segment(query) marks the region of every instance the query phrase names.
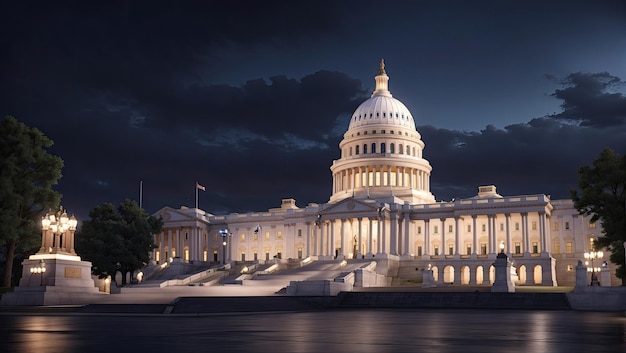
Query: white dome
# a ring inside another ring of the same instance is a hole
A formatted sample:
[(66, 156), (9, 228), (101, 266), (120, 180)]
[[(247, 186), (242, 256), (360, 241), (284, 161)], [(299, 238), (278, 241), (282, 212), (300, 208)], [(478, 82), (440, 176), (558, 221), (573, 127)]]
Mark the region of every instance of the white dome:
[(370, 99), (366, 100), (356, 109), (351, 118), (348, 130), (361, 126), (372, 125), (395, 125), (415, 129), (415, 122), (408, 108), (401, 102), (393, 97), (388, 89), (388, 82), (389, 78), (386, 74), (384, 67), (384, 61), (381, 61), (380, 68), (378, 74), (375, 78), (376, 82), (376, 88)]

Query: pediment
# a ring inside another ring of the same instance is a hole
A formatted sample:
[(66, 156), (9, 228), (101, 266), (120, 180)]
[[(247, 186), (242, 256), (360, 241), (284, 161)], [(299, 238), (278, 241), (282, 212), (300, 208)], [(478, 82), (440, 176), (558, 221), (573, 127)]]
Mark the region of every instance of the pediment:
[(196, 214), (188, 211), (191, 209), (176, 209), (169, 207), (164, 207), (152, 215), (158, 218), (161, 217), (164, 223), (181, 222), (189, 221), (193, 221), (197, 220)]
[(323, 215), (340, 214), (377, 214), (379, 205), (374, 199), (370, 202), (351, 198), (348, 198), (331, 205), (330, 205), (319, 213)]

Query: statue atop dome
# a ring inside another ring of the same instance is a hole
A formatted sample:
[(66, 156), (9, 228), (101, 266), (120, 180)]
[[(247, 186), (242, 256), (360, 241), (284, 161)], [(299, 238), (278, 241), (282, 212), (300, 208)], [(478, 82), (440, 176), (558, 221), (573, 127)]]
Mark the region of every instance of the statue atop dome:
[(384, 60), (384, 58), (382, 58), (380, 63), (378, 75), (386, 75)]

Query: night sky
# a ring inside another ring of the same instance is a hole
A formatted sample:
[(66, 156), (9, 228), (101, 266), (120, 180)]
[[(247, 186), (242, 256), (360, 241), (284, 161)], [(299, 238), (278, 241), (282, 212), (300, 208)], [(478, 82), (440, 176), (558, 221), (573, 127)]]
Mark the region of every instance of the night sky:
[(216, 215), (260, 211), (279, 206), (282, 198), (295, 198), (299, 206), (329, 201), (332, 183), (329, 165), (340, 156), (338, 145), (348, 126), (349, 115), (373, 92), (379, 60), (384, 57), (391, 93), (409, 108), (426, 145), (423, 155), (432, 165), (431, 190), (438, 201), (475, 196), (479, 185), (495, 184), (502, 195), (546, 194), (555, 199), (568, 197), (568, 190), (577, 186), (578, 168), (591, 163), (605, 146), (626, 153), (626, 3), (622, 1), (523, 1), (209, 1), (3, 2), (0, 6), (0, 116), (10, 115), (42, 131), (56, 143), (50, 152), (64, 159), (63, 177), (55, 188), (63, 194), (62, 205), (83, 220), (92, 208), (106, 201), (117, 205), (126, 198), (139, 200), (140, 181), (143, 181), (143, 208), (152, 213), (165, 206), (195, 206), (195, 181), (207, 187), (199, 196), (200, 208)]

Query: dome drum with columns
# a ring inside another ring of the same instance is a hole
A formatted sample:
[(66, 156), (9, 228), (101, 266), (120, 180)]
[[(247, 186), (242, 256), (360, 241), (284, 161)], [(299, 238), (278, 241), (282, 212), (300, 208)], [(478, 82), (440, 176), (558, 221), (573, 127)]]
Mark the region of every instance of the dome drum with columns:
[[(213, 215), (199, 209), (183, 207), (179, 209), (164, 207), (154, 215), (164, 219), (163, 232), (154, 236), (156, 247), (152, 255), (153, 262), (166, 267), (169, 263), (196, 266), (216, 266), (225, 262), (241, 264), (266, 264), (300, 262), (302, 266), (321, 261), (363, 261), (375, 265), (375, 271), (386, 279), (380, 283), (390, 284), (389, 277), (394, 277), (394, 284), (416, 277), (416, 269), (432, 268), (435, 284), (484, 285), (493, 284), (494, 262), (499, 252), (506, 253), (515, 263), (517, 283), (531, 285), (566, 285), (574, 285), (577, 262), (602, 233), (601, 225), (592, 223), (589, 216), (579, 215), (571, 200), (552, 200), (544, 194), (501, 196), (493, 185), (480, 186), (477, 194), (447, 202), (436, 202), (430, 190), (431, 165), (422, 155), (425, 146), (415, 126), (414, 118), (404, 104), (392, 97), (388, 87), (389, 78), (381, 61), (372, 96), (357, 107), (340, 144), (340, 158), (332, 162), (331, 169), (333, 183), (328, 203), (313, 203), (299, 208), (293, 199), (283, 199), (280, 207), (258, 212)], [(621, 283), (607, 268), (603, 283)]]

